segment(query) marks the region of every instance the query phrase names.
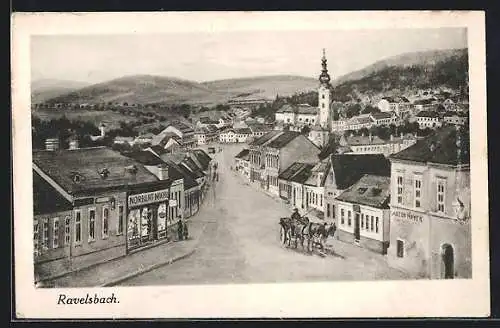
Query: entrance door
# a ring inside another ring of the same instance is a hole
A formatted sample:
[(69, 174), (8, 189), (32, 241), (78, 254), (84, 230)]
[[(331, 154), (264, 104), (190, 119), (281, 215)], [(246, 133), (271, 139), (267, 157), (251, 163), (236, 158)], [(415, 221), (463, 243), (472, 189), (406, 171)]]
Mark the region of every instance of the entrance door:
[(454, 277), (454, 251), (452, 246), (448, 244), (444, 244), (442, 250), (442, 256), (444, 268), (444, 278), (447, 279), (453, 279)]
[(355, 213), (354, 220), (354, 235), (355, 241), (359, 241), (360, 239), (360, 215), (359, 213)]

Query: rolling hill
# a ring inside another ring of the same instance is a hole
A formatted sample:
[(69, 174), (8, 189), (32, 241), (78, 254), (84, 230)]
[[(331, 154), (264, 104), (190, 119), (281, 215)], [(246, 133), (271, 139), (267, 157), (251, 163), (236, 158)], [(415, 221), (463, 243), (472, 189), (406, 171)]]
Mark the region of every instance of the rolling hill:
[[(201, 83), (170, 77), (147, 75), (133, 75), (119, 78), (62, 93), (60, 87), (57, 96), (43, 99), (49, 102), (74, 103), (106, 103), (111, 102), (144, 104), (159, 103), (167, 104), (180, 103), (211, 105), (225, 102), (230, 99), (267, 98), (274, 99), (276, 95), (289, 96), (299, 92), (314, 91), (318, 85), (317, 78), (287, 75), (266, 76), (210, 81)], [(377, 93), (390, 91), (396, 89), (400, 91), (416, 88), (426, 88), (441, 85), (456, 88), (467, 83), (468, 75), (468, 64), (467, 49), (452, 49), (409, 53), (381, 60), (365, 68), (340, 77), (332, 82), (336, 94), (352, 98), (361, 93)], [(33, 97), (37, 98), (37, 89), (33, 88)]]
[(314, 89), (317, 85), (316, 79), (297, 76), (270, 76), (250, 78), (220, 80), (201, 83), (169, 77), (146, 75), (135, 75), (124, 77), (74, 90), (64, 94), (60, 94), (47, 100), (56, 103), (104, 103), (111, 102), (148, 104), (149, 103), (180, 103), (213, 104), (224, 102), (230, 99), (261, 98), (274, 99), (277, 94), (284, 95), (291, 95), (298, 91)]
[(224, 93), (234, 98), (240, 99), (251, 98), (259, 98), (274, 99), (278, 94), (281, 96), (290, 96), (301, 91), (308, 91), (316, 89), (318, 85), (317, 79), (313, 78), (299, 76), (285, 75), (278, 75), (274, 76), (265, 76), (246, 78), (219, 80), (201, 83), (207, 87), (219, 93)]
[(401, 55), (377, 62), (361, 70), (345, 75), (334, 81), (333, 86), (336, 94), (341, 98), (354, 98), (358, 95), (383, 93), (383, 94), (412, 92), (418, 89), (445, 87), (459, 91), (468, 86), (468, 54), (467, 49), (454, 49), (450, 50), (433, 51), (410, 53)]
[(84, 87), (88, 85), (88, 83), (76, 81), (53, 79), (41, 79), (32, 81), (31, 86), (31, 96), (32, 102), (37, 103), (42, 102), (61, 95), (69, 93), (73, 91)]

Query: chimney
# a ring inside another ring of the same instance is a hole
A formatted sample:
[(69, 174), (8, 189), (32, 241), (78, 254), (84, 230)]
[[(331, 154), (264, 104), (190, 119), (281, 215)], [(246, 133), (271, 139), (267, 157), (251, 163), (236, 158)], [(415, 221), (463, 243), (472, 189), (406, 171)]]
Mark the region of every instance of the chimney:
[(57, 138), (49, 138), (45, 140), (45, 149), (49, 151), (55, 151), (59, 150), (59, 139)]
[(70, 150), (74, 150), (79, 148), (79, 143), (78, 139), (74, 138), (72, 139), (70, 139), (69, 144), (69, 148)]
[(158, 178), (161, 180), (167, 180), (169, 177), (169, 172), (168, 165), (164, 164), (160, 164), (159, 166), (158, 164)]

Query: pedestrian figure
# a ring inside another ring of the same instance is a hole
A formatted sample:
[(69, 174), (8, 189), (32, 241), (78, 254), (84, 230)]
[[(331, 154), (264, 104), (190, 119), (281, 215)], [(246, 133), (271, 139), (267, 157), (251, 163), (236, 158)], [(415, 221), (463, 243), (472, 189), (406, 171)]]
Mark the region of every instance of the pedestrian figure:
[(219, 176), (217, 172), (216, 175), (216, 181), (219, 181)]
[(181, 220), (179, 220), (178, 223), (178, 240), (183, 240), (183, 226)]
[(184, 240), (187, 240), (189, 236), (188, 231), (187, 221), (186, 223), (184, 220), (183, 229), (183, 236)]

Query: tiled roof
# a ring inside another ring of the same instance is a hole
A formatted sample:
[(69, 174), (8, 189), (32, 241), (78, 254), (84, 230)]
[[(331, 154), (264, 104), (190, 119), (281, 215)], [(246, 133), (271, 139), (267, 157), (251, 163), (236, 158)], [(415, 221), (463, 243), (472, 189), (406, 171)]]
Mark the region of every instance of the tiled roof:
[(420, 117), (426, 117), (435, 118), (439, 117), (439, 114), (436, 112), (432, 111), (428, 111), (422, 110), (415, 116)]
[(335, 180), (338, 189), (346, 189), (352, 185), (361, 178), (364, 174), (371, 174), (385, 176), (390, 176), (390, 162), (381, 154), (335, 154), (331, 156), (331, 162), (335, 176)]
[(385, 144), (388, 142), (384, 140), (377, 136), (365, 136), (361, 135), (363, 136), (349, 136), (345, 137), (346, 141), (349, 146), (370, 145)]
[(194, 175), (188, 170), (186, 168), (171, 161), (166, 161), (164, 162), (168, 165), (169, 171), (169, 177), (170, 177), (175, 180), (182, 178), (184, 179), (184, 188), (186, 189), (190, 189), (194, 187), (198, 186), (198, 184), (195, 180), (197, 176)]
[(195, 131), (189, 126), (181, 122), (175, 121), (170, 124), (170, 126), (172, 126), (178, 129), (179, 130), (183, 133), (191, 133)]
[(162, 164), (163, 162), (161, 159), (149, 151), (144, 151), (138, 150), (136, 151), (124, 152), (123, 155), (133, 159), (134, 160), (142, 164), (142, 165), (153, 166)]
[(296, 110), (296, 108), (289, 104), (284, 104), (281, 108), (277, 110), (277, 113), (294, 113)]
[(392, 113), (384, 112), (381, 112), (377, 113), (372, 113), (371, 116), (375, 119), (377, 120), (384, 119), (392, 118), (393, 117)]
[(274, 130), (267, 133), (256, 139), (249, 144), (252, 146), (260, 146), (264, 144), (270, 140), (276, 137), (282, 133), (281, 131), (274, 131)]
[(182, 160), (181, 164), (186, 166), (197, 178), (204, 177), (205, 175), (201, 170), (201, 169), (191, 158), (187, 157), (186, 157)]
[(251, 132), (250, 128), (237, 128), (235, 129), (234, 129), (236, 134), (252, 134), (252, 130)]
[(304, 164), (303, 168), (297, 172), (292, 176), (288, 179), (292, 182), (303, 184), (308, 180), (312, 173), (311, 174), (312, 169), (314, 166), (314, 164), (305, 163), (307, 164)]
[(271, 130), (272, 129), (268, 126), (264, 124), (260, 123), (247, 123), (248, 128), (253, 132), (251, 133), (262, 132), (266, 132)]
[(249, 154), (249, 149), (244, 149), (241, 151), (236, 155), (235, 154), (235, 158), (244, 159), (244, 160), (248, 160)]
[(318, 113), (318, 109), (315, 107), (308, 105), (304, 105), (304, 104), (302, 105), (297, 105), (297, 113), (300, 114), (304, 114), (317, 115)]
[[(64, 189), (70, 193), (74, 193), (103, 188), (111, 188), (157, 181), (159, 180), (135, 160), (124, 156), (113, 150), (105, 147), (95, 147), (91, 148), (83, 148), (72, 150), (48, 151), (33, 151), (33, 163), (37, 165), (44, 173), (48, 175)], [(100, 175), (103, 170), (107, 170), (107, 175)], [(135, 169), (131, 170), (127, 168), (135, 165)]]
[(294, 175), (298, 172), (305, 167), (306, 164), (305, 163), (295, 162), (294, 163), (284, 170), (278, 177), (279, 179), (288, 180)]
[(418, 99), (413, 102), (415, 106), (416, 105), (426, 105), (431, 104), (435, 102), (435, 99), (433, 98), (428, 98), (424, 99)]
[(179, 165), (186, 156), (186, 153), (178, 152), (175, 153), (166, 153), (160, 154), (160, 158), (164, 161), (171, 161)]
[(282, 148), (292, 141), (293, 140), (301, 135), (299, 132), (293, 131), (283, 131), (281, 135), (278, 136), (269, 142), (266, 146), (272, 148), (278, 149)]
[(198, 167), (204, 171), (205, 171), (208, 169), (210, 161), (210, 159), (208, 159), (200, 154), (200, 152), (195, 152), (193, 151), (188, 154), (192, 155), (189, 157), (196, 163)]
[(47, 214), (70, 210), (72, 209), (72, 204), (65, 198), (53, 187), (37, 173), (33, 170), (33, 205), (34, 215)]
[(385, 209), (389, 209), (390, 189), (390, 177), (384, 176), (370, 175), (368, 174), (363, 176), (353, 185), (340, 194), (336, 199), (341, 201)]
[(204, 150), (200, 149), (194, 149), (193, 151), (196, 155), (197, 156), (201, 158), (205, 161), (209, 163), (212, 159)]
[(434, 163), (452, 165), (466, 165), (470, 164), (470, 135), (466, 128), (457, 128), (453, 126), (446, 126), (438, 129), (426, 138), (418, 141), (413, 145), (395, 154), (391, 155), (390, 159), (396, 159), (412, 161), (424, 163)]
[(324, 183), (326, 179), (330, 166), (330, 162), (326, 159), (317, 163), (312, 169), (311, 171), (312, 173), (308, 180), (304, 182), (307, 185), (317, 186), (317, 181), (319, 173), (320, 174), (322, 174), (322, 178), (320, 182), (320, 186), (324, 186)]

